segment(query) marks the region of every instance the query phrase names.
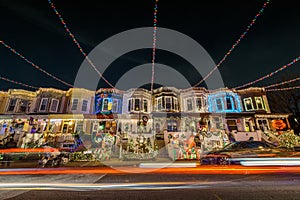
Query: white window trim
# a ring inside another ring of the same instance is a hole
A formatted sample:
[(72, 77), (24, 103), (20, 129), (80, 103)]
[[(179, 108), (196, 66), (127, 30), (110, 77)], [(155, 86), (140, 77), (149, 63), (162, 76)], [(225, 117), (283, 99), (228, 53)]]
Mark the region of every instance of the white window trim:
[[(223, 103), (223, 98), (219, 97), (221, 98), (215, 98), (215, 105), (216, 111), (224, 111), (224, 105), (223, 107), (224, 101)], [(221, 109), (218, 109), (218, 105), (217, 100), (220, 100), (221, 102)]]
[[(74, 98), (73, 100), (72, 98), (71, 111), (77, 111), (78, 110), (79, 100), (78, 98)], [(76, 109), (73, 109), (74, 104), (74, 100), (78, 100), (77, 101)]]
[(172, 97), (164, 97), (165, 99), (164, 98), (165, 102), (164, 100), (165, 104), (165, 108), (163, 108), (167, 110), (167, 105), (166, 107), (167, 103), (166, 101), (168, 100), (166, 100), (167, 98), (170, 99), (170, 103), (171, 107), (169, 110), (172, 110)]
[[(194, 98), (195, 110), (198, 111), (204, 110), (203, 109), (203, 98), (199, 97), (195, 97), (197, 98)], [(201, 106), (198, 110), (197, 100), (199, 99), (201, 103)]]
[[(245, 109), (246, 111), (250, 111), (254, 110), (253, 102), (251, 97), (247, 97), (249, 98), (244, 98), (243, 100)], [(248, 110), (247, 105), (246, 101), (250, 100), (250, 104), (252, 108), (253, 109), (249, 109)]]
[[(133, 98), (134, 100), (133, 105), (132, 109), (133, 107), (133, 111), (139, 112), (142, 111), (141, 106), (141, 101), (142, 103), (141, 98)], [(135, 100), (138, 99), (139, 99), (139, 110), (135, 110)]]
[(261, 110), (258, 108), (258, 105), (257, 100), (260, 100), (261, 101), (262, 109), (265, 110), (265, 107), (264, 102), (262, 98), (263, 97), (254, 97), (256, 105), (257, 110)]
[(174, 105), (174, 110), (177, 111), (179, 110), (178, 99), (175, 97), (173, 97)]
[[(162, 97), (158, 97), (157, 100), (157, 110), (159, 111), (164, 109), (163, 104)], [(159, 99), (161, 102), (161, 109), (159, 109), (159, 105), (158, 107), (159, 103), (158, 105)]]
[[(89, 100), (85, 99), (83, 99), (82, 102), (81, 106), (81, 110), (82, 112), (87, 112), (89, 108), (88, 104), (89, 106)], [(84, 111), (83, 108), (83, 104), (84, 106), (83, 102), (86, 101), (87, 102), (86, 106), (86, 110)]]
[[(39, 111), (43, 111), (42, 112), (47, 110), (48, 100), (48, 98), (42, 98), (40, 102)], [(41, 110), (43, 100), (47, 100), (46, 103), (45, 110)]]
[[(105, 99), (109, 100), (109, 98), (103, 98), (102, 101), (102, 111), (103, 111), (105, 112), (110, 110), (106, 109), (108, 110), (104, 110), (104, 103)], [(108, 100), (107, 109), (109, 106), (109, 102)]]
[[(143, 108), (142, 110), (145, 112), (149, 112), (149, 101), (147, 99), (143, 99), (142, 109)], [(147, 107), (147, 111), (145, 111), (145, 105), (144, 107), (145, 103), (146, 101)]]
[[(57, 99), (53, 98), (52, 100), (51, 98), (50, 111), (51, 112), (57, 112), (59, 104), (59, 99)], [(57, 104), (55, 110), (52, 110), (52, 106), (54, 101), (57, 101)]]
[[(193, 111), (193, 102), (192, 98), (186, 98), (186, 111), (189, 112)], [(191, 110), (188, 109), (188, 103), (189, 99), (191, 103)]]
[[(131, 112), (133, 109), (133, 99), (131, 98), (130, 97), (127, 101), (127, 110), (126, 108), (127, 112)], [(129, 105), (130, 107), (132, 109), (129, 109)], [(131, 104), (131, 105), (130, 106), (130, 104)]]

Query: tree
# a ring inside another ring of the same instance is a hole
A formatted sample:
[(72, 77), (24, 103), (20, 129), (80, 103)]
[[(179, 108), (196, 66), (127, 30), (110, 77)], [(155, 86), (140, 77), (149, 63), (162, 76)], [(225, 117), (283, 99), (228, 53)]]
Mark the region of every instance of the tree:
[[(292, 115), (289, 121), (296, 134), (300, 134), (300, 89), (292, 89), (294, 90), (273, 91), (269, 91), (267, 94), (268, 99), (270, 107), (272, 112), (279, 113), (291, 113)], [(295, 82), (288, 84), (283, 85), (276, 88), (282, 88), (298, 86), (300, 85), (299, 81), (295, 81)], [(295, 77), (296, 76), (290, 77), (292, 76), (287, 76), (281, 81), (294, 79)], [(299, 77), (299, 73), (296, 77)]]

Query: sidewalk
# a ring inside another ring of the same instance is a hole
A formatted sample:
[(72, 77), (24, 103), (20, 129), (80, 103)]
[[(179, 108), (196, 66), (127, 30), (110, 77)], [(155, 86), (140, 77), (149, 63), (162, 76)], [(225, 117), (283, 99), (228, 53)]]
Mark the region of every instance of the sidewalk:
[[(65, 165), (62, 167), (103, 167), (105, 166), (110, 167), (119, 166), (117, 167), (128, 166), (137, 166), (141, 164), (142, 163), (191, 163), (196, 163), (200, 162), (196, 160), (192, 160), (172, 161), (171, 159), (167, 158), (157, 158), (155, 161), (151, 160), (140, 160), (124, 161), (117, 158), (111, 158), (110, 160), (106, 161), (71, 161), (69, 162)], [(10, 162), (10, 166), (4, 165), (0, 164), (0, 169), (11, 168), (38, 168), (38, 162), (39, 161), (36, 160), (32, 161), (22, 161)]]

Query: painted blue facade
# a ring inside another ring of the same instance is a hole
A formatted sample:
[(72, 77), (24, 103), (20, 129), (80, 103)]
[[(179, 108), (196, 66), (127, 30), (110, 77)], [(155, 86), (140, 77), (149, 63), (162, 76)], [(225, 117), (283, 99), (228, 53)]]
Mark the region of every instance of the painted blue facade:
[(231, 92), (216, 92), (218, 93), (209, 94), (208, 97), (208, 111), (212, 113), (238, 113), (243, 111), (243, 110), (240, 98), (238, 97), (240, 96), (235, 93)]

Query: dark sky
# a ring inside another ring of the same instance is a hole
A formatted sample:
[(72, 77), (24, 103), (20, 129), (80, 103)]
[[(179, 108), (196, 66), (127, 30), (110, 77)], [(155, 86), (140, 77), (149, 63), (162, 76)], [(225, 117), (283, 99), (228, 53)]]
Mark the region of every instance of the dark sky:
[[(13, 47), (32, 61), (56, 76), (70, 83), (74, 81), (77, 71), (84, 59), (81, 54), (63, 28), (50, 6), (47, 0), (0, 0), (0, 39)], [(278, 1), (274, 0), (269, 5), (245, 38), (220, 68), (221, 73), (226, 86), (233, 87), (253, 80), (280, 67), (300, 55), (300, 16), (299, 12), (300, 4), (297, 0)], [(217, 0), (197, 1), (193, 0), (177, 1), (160, 0), (158, 7), (158, 26), (177, 30), (193, 38), (206, 49), (216, 63), (220, 60), (245, 29), (263, 4), (263, 0), (240, 1), (232, 0)], [(154, 1), (129, 0), (131, 1), (101, 0), (95, 1), (89, 0), (81, 1), (67, 0), (61, 1), (53, 0), (57, 8), (63, 16), (69, 27), (75, 35), (87, 53), (100, 43), (111, 36), (126, 30), (141, 27), (148, 27), (153, 25), (153, 11)], [(48, 77), (25, 62), (1, 45), (0, 50), (0, 75), (21, 82), (36, 86), (66, 89), (64, 85)], [(151, 62), (151, 49), (143, 49), (128, 53), (117, 59), (103, 75), (113, 84), (128, 70), (135, 66)], [(165, 51), (157, 51), (157, 62), (171, 66), (186, 76), (192, 85), (196, 83), (202, 78), (199, 74), (192, 73), (190, 64), (176, 55)], [(296, 77), (300, 64), (298, 63), (287, 70), (257, 85), (261, 86), (277, 82), (284, 76)], [(0, 80), (0, 90), (23, 87)], [(101, 81), (99, 85), (103, 87), (108, 87)]]

